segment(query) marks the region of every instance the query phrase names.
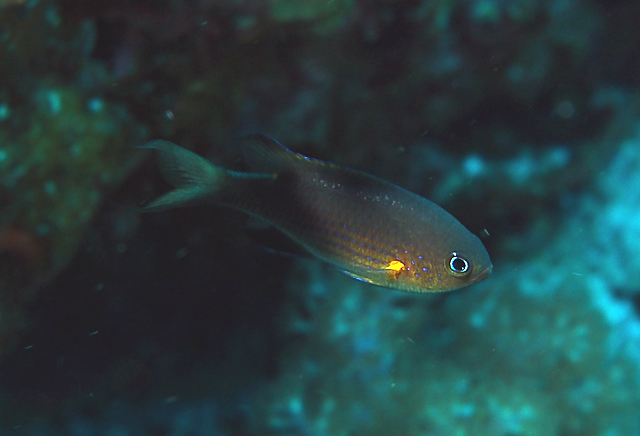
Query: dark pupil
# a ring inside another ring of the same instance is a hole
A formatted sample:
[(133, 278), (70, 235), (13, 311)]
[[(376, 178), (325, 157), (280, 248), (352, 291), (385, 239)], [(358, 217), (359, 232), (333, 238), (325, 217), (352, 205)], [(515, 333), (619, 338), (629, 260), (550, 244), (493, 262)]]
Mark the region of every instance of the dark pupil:
[(465, 272), (467, 268), (467, 263), (464, 259), (457, 257), (451, 260), (451, 266), (455, 272)]

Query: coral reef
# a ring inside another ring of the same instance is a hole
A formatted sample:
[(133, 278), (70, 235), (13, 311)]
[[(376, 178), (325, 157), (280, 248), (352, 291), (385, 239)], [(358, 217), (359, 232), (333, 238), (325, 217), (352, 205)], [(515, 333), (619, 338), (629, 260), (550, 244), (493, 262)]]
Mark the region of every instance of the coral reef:
[(640, 197), (635, 187), (640, 186), (640, 150), (637, 137), (623, 142), (618, 152), (607, 169), (598, 180), (595, 191), (586, 203), (584, 215), (589, 224), (581, 230), (593, 236), (597, 250), (590, 250), (583, 270), (597, 272), (612, 288), (617, 293), (637, 296), (640, 290), (638, 279), (640, 275), (640, 264), (635, 254), (635, 247), (640, 237), (640, 221), (634, 218), (640, 207)]

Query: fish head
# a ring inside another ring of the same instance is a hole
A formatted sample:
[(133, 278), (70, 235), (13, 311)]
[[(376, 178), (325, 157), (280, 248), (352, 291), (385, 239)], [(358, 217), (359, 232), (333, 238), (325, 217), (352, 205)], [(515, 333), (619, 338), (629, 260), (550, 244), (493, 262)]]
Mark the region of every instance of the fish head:
[(384, 286), (412, 292), (441, 292), (453, 290), (468, 286), (486, 279), (490, 274), (493, 268), (489, 255), (480, 240), (469, 232), (465, 238), (447, 238), (447, 244), (429, 244), (428, 249), (423, 245), (409, 248), (400, 253), (383, 268), (386, 275)]
[[(461, 237), (448, 239), (446, 244), (434, 250), (438, 254), (436, 262), (433, 266), (433, 275), (425, 278), (429, 284), (435, 283), (436, 291), (447, 291), (462, 288), (484, 280), (491, 274), (493, 267), (488, 252), (478, 237), (467, 231)], [(423, 281), (423, 286), (427, 284)]]
[(451, 290), (461, 288), (481, 281), (485, 279), (491, 274), (493, 267), (485, 249), (481, 246), (482, 250), (473, 250), (473, 254), (463, 251), (454, 251), (443, 258), (442, 267), (442, 271), (439, 282), (444, 290)]

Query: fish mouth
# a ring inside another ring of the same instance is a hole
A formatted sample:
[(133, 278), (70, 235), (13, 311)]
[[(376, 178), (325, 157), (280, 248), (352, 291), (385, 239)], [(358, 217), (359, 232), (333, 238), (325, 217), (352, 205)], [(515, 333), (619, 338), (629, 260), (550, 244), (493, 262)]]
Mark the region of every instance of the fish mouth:
[(489, 265), (488, 267), (483, 270), (474, 278), (474, 282), (482, 281), (483, 280), (488, 277), (491, 273), (493, 268), (493, 265)]

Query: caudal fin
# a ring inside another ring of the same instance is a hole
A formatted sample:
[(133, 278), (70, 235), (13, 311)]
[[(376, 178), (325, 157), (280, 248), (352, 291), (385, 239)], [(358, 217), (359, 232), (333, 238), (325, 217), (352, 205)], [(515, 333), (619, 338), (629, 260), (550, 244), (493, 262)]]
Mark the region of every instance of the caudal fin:
[(157, 150), (158, 162), (163, 175), (168, 182), (173, 185), (176, 189), (158, 198), (143, 208), (144, 211), (149, 212), (203, 203), (215, 196), (222, 184), (227, 171), (192, 152), (171, 142), (163, 140), (154, 140), (141, 147)]

